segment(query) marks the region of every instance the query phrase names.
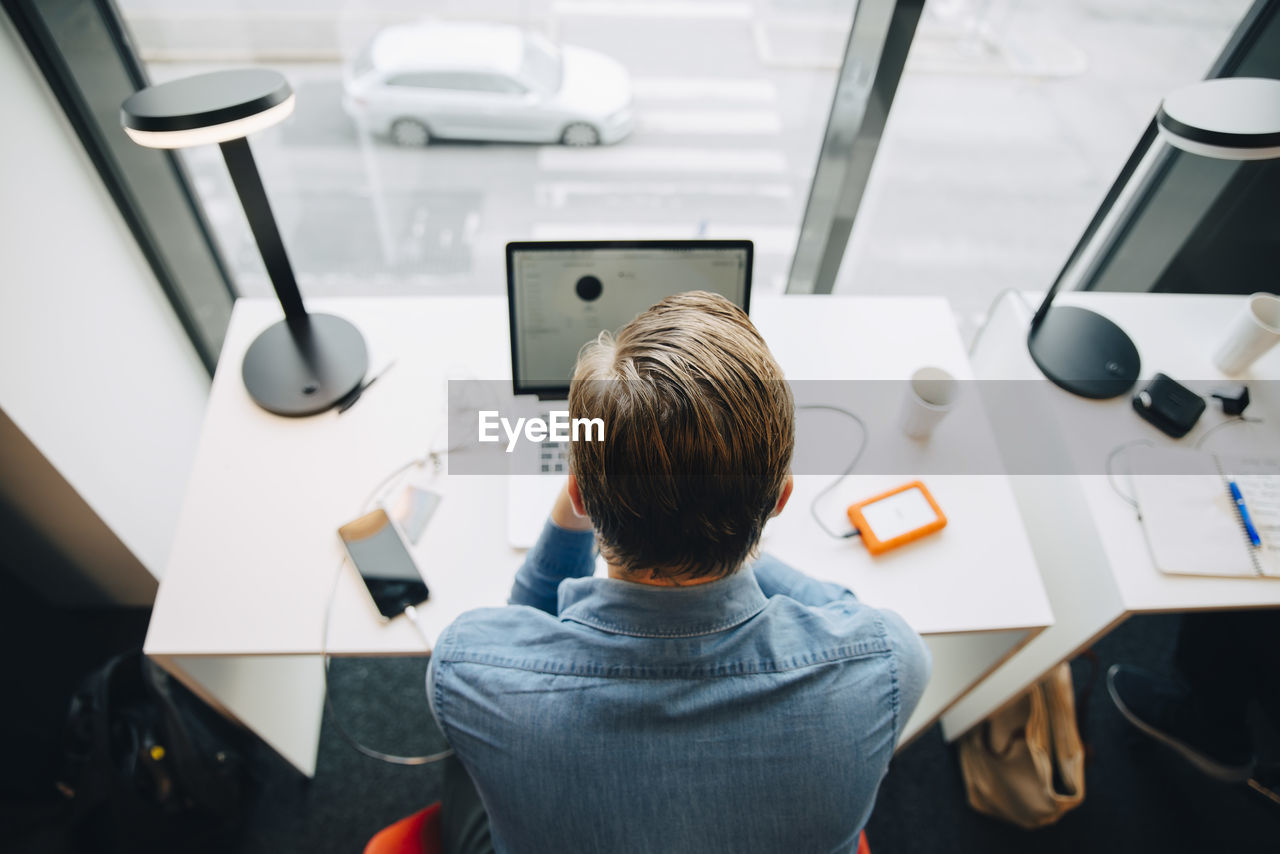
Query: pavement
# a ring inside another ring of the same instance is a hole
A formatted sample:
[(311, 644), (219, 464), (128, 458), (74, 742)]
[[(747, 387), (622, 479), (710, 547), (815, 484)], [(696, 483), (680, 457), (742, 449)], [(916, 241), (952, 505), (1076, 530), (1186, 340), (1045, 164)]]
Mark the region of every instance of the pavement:
[[(299, 97), (294, 117), (250, 140), (305, 294), (499, 293), (505, 289), (502, 248), (508, 240), (614, 237), (749, 237), (757, 242), (756, 286), (763, 292), (782, 292), (826, 122), (853, 0), (660, 0), (454, 0), (429, 4), (431, 14), (517, 22), (616, 57), (633, 73), (637, 130), (622, 144), (596, 149), (486, 143), (440, 143), (412, 151), (360, 136), (340, 108), (342, 65), (379, 26), (422, 15), (422, 3), (270, 0), (240, 5), (120, 0), (122, 13), (155, 81), (256, 61), (286, 73)], [(837, 293), (940, 294), (950, 298), (963, 329), (974, 329), (993, 296), (1005, 287), (1044, 289), (1050, 285), (1166, 91), (1201, 77), (1250, 3), (1245, 0), (936, 0), (926, 7), (837, 282)], [(268, 294), (269, 286), (216, 147), (183, 154), (242, 293)]]

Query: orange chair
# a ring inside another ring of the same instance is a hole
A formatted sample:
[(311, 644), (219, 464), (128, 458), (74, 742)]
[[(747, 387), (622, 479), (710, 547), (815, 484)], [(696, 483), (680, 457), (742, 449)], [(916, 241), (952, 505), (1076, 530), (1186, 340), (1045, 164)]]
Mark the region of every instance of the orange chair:
[(440, 822), (441, 802), (436, 802), (422, 810), (398, 821), (378, 832), (367, 844), (363, 854), (439, 854), (442, 850), (440, 835)]
[[(436, 803), (385, 828), (371, 839), (364, 850), (364, 854), (438, 854), (442, 849), (440, 838), (440, 820), (441, 802)], [(860, 835), (856, 854), (871, 854), (864, 829)]]

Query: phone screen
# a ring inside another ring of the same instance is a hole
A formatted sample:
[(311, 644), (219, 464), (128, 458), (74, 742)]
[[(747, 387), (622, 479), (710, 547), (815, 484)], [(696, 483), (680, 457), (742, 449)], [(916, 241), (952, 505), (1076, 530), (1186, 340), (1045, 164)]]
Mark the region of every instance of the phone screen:
[(415, 605), (427, 599), (429, 592), (401, 536), (392, 523), (385, 510), (378, 509), (341, 527), (338, 532), (354, 565), (361, 576), (380, 613), (388, 619), (398, 616), (408, 605)]
[(917, 487), (896, 493), (876, 502), (863, 506), (861, 512), (875, 537), (882, 542), (887, 542), (937, 521), (938, 516), (921, 490)]

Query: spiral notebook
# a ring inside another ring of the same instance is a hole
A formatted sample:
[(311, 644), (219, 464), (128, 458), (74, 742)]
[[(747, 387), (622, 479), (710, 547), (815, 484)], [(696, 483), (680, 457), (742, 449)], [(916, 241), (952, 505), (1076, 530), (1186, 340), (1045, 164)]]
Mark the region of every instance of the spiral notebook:
[[(1150, 552), (1158, 570), (1169, 574), (1237, 577), (1280, 577), (1280, 460), (1259, 458), (1221, 458), (1196, 450), (1136, 447), (1129, 451), (1130, 479)], [(1255, 546), (1230, 487), (1235, 482), (1261, 544)]]

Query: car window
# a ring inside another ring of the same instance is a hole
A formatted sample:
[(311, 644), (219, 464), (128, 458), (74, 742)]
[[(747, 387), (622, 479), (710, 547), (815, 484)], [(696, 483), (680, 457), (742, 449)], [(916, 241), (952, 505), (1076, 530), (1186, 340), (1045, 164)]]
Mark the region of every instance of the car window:
[(491, 91), (499, 92), (507, 94), (525, 94), (528, 90), (526, 87), (517, 81), (503, 75), (477, 75), (489, 78), (488, 84), (492, 87)]
[(442, 84), (440, 78), (444, 75), (420, 72), (411, 72), (391, 75), (386, 81), (387, 85), (404, 87), (427, 88), (451, 88)]
[(374, 69), (374, 65), (372, 57), (372, 41), (364, 47), (356, 58), (352, 65), (352, 77), (355, 78), (361, 77)]
[(521, 63), (520, 76), (531, 83), (537, 89), (546, 93), (556, 92), (560, 89), (562, 76), (562, 63), (559, 49), (550, 41), (535, 32), (526, 35)]
[(474, 92), (482, 92), (512, 94), (523, 94), (526, 90), (520, 83), (502, 75), (479, 72), (413, 72), (393, 75), (387, 79), (387, 85), (421, 88)]

